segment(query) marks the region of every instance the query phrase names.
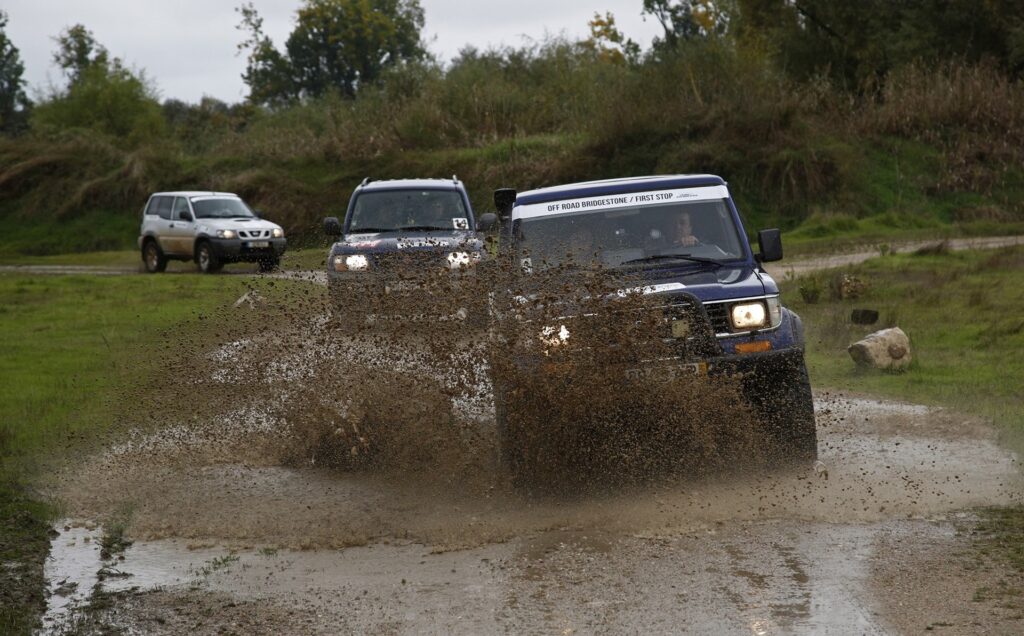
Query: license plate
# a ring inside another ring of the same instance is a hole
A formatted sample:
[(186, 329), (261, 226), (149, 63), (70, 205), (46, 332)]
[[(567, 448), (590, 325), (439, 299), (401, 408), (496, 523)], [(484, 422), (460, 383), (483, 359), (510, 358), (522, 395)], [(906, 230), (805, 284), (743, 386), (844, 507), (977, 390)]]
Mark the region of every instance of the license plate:
[(625, 373), (626, 377), (631, 380), (648, 379), (671, 380), (683, 377), (703, 376), (707, 374), (707, 362), (694, 363), (648, 367), (637, 369), (628, 369)]
[(261, 248), (269, 248), (270, 246), (269, 241), (252, 241), (247, 243), (247, 247), (256, 249)]
[(671, 329), (672, 337), (678, 339), (688, 337), (690, 332), (690, 324), (688, 320), (674, 320), (671, 324)]

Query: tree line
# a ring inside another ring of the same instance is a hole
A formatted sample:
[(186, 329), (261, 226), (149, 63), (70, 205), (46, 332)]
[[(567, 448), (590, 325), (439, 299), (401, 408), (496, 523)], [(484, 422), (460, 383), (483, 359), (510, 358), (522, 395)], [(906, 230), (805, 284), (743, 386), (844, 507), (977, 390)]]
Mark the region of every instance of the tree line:
[[(247, 55), (243, 78), (250, 92), (246, 104), (230, 106), (208, 99), (193, 108), (171, 98), (163, 106), (163, 118), (153, 86), (143, 72), (129, 68), (108, 53), (83, 24), (68, 27), (55, 38), (57, 48), (53, 60), (66, 77), (67, 85), (32, 104), (26, 95), (19, 51), (6, 35), (7, 15), (0, 10), (0, 130), (11, 135), (30, 129), (91, 128), (118, 137), (148, 137), (165, 133), (167, 126), (206, 115), (231, 118), (246, 113), (245, 106), (277, 109), (334, 94), (349, 99), (380, 82), (389, 70), (415, 65), (450, 71), (461, 61), (479, 53), (468, 47), (447, 67), (431, 57), (423, 40), (424, 12), (418, 0), (301, 0), (291, 33), (280, 48), (263, 32), (263, 21), (253, 1), (238, 7), (240, 38), (239, 49)], [(1024, 0), (858, 0), (642, 0), (642, 11), (663, 28), (651, 47), (645, 52), (617, 28), (613, 14), (594, 14), (590, 37), (578, 43), (579, 48), (608, 62), (638, 67), (674, 56), (685, 42), (715, 40), (727, 46), (756, 53), (784, 75), (798, 82), (826, 81), (843, 90), (860, 91), (882, 86), (890, 73), (910, 63), (932, 65), (950, 61), (993, 64), (1015, 79), (1024, 71)]]

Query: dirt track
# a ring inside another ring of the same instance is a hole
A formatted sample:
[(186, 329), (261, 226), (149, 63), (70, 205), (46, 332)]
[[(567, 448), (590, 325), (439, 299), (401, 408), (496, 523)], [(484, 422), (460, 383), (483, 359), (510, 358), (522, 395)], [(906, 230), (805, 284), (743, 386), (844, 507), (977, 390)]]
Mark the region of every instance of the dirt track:
[[(144, 631), (216, 633), (225, 628), (248, 632), (439, 633), (542, 632), (575, 633), (638, 631), (704, 633), (888, 633), (896, 627), (917, 631), (933, 623), (948, 623), (947, 633), (973, 633), (979, 620), (990, 633), (1017, 633), (1020, 623), (996, 607), (970, 602), (976, 588), (964, 587), (957, 558), (941, 560), (942, 571), (920, 573), (941, 584), (942, 603), (912, 595), (894, 607), (884, 584), (936, 564), (896, 546), (930, 546), (949, 557), (967, 549), (956, 529), (971, 526), (970, 507), (1017, 502), (1021, 483), (1015, 459), (999, 447), (985, 424), (923, 407), (832, 397), (818, 400), (824, 470), (737, 476), (723, 480), (677, 480), (623, 491), (545, 499), (523, 498), (495, 483), (460, 485), (272, 465), (226, 463), (213, 459), (157, 467), (145, 461), (144, 442), (123, 453), (141, 452), (98, 481), (81, 472), (62, 494), (72, 515), (86, 523), (101, 510), (128, 506), (133, 512), (130, 534), (138, 540), (112, 568), (132, 576), (103, 579), (101, 590), (135, 592), (116, 597), (112, 609), (91, 618)], [(77, 593), (54, 597), (50, 626), (67, 619), (60, 605), (80, 603), (90, 594), (101, 566), (97, 545), (101, 531), (72, 526), (56, 539), (48, 573), (54, 587), (77, 582)]]

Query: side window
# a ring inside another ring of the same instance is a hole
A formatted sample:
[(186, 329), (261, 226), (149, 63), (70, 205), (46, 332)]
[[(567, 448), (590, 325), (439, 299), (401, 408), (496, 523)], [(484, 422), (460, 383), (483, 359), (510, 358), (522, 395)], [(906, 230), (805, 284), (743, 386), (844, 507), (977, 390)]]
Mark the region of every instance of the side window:
[(158, 210), (157, 210), (159, 202), (162, 197), (151, 197), (144, 211), (144, 215), (158, 215)]
[(175, 197), (173, 205), (172, 220), (181, 220), (181, 212), (189, 212), (189, 208), (187, 200), (182, 197)]
[(171, 219), (172, 198), (162, 196), (160, 197), (156, 197), (156, 212), (162, 219)]

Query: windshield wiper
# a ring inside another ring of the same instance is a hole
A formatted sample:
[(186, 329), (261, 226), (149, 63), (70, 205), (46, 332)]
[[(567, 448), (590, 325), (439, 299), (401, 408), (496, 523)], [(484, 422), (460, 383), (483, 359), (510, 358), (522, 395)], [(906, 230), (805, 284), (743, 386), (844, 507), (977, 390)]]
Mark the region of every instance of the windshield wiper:
[(365, 227), (361, 227), (357, 228), (350, 228), (349, 233), (353, 234), (362, 233), (375, 233), (395, 231), (395, 228), (387, 228)]
[(402, 231), (443, 231), (451, 228), (440, 227), (436, 226), (420, 225), (421, 226), (414, 225), (409, 226), (402, 226), (396, 229)]
[(671, 260), (682, 260), (707, 264), (720, 267), (724, 264), (717, 260), (701, 257), (684, 254), (659, 254), (625, 261), (623, 265), (646, 263), (650, 263)]

